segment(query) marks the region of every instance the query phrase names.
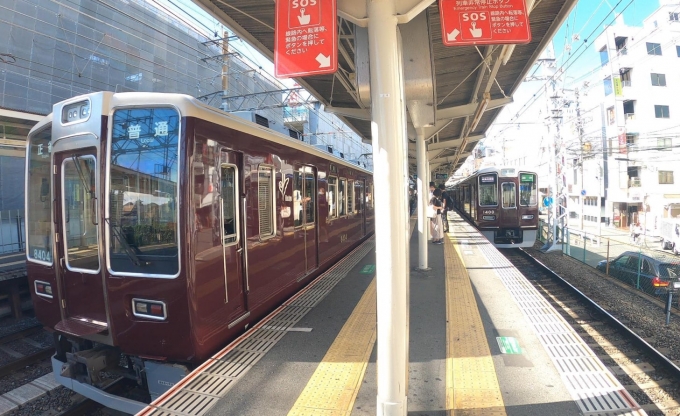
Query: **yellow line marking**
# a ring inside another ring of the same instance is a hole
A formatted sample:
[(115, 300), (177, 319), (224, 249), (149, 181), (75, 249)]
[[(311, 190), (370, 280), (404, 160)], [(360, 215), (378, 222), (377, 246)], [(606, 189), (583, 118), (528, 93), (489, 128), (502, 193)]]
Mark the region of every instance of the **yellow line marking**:
[[(446, 407), (449, 415), (493, 415), (504, 416), (506, 413), (493, 362), (469, 276), (461, 258), (460, 248), (454, 244), (453, 232), (445, 237), (446, 299), (447, 327), (446, 392)], [(451, 228), (455, 227), (451, 222)]]
[(314, 373), (288, 415), (317, 415), (350, 416), (376, 339), (376, 282), (374, 278)]

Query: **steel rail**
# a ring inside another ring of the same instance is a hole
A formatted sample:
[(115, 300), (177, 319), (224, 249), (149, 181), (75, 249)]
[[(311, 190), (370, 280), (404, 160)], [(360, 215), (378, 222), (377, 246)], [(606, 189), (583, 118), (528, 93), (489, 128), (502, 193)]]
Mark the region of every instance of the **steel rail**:
[(680, 368), (672, 361), (652, 346), (635, 332), (587, 296), (577, 288), (563, 278), (537, 259), (530, 255), (524, 250), (520, 248), (519, 251), (523, 256), (541, 268), (555, 279), (561, 284), (573, 292), (573, 293), (595, 309), (611, 322), (614, 326), (618, 328), (627, 335), (647, 353), (665, 365), (665, 369), (673, 373), (674, 377), (680, 377)]

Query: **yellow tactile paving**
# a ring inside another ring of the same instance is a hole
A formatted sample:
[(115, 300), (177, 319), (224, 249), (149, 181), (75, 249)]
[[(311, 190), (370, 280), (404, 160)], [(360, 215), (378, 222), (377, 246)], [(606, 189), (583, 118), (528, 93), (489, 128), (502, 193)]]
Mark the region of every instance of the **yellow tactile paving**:
[(447, 351), (446, 404), (449, 415), (462, 416), (473, 415), (486, 416), (495, 415), (502, 416), (506, 415), (502, 397), (490, 351), (484, 332), (483, 325), (467, 271), (462, 263), (460, 250), (453, 237), (449, 234), (445, 239), (444, 251), (445, 255), (447, 307)]
[(374, 278), (314, 373), (293, 407), (290, 411), (289, 415), (349, 416), (351, 412), (365, 372), (370, 355), (376, 339), (376, 283)]

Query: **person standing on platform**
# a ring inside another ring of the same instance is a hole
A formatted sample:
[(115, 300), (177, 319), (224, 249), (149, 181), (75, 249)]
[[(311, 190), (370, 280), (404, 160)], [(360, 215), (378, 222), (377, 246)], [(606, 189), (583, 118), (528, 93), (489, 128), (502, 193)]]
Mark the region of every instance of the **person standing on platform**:
[(429, 196), (428, 201), (432, 199), (433, 195), (433, 191), (435, 190), (435, 184), (434, 182), (430, 182), (429, 187)]
[(429, 200), (428, 211), (430, 219), (430, 229), (432, 237), (432, 243), (437, 244), (443, 244), (443, 229), (442, 218), (443, 204), (441, 200), (441, 191), (438, 189), (434, 189), (432, 198)]
[(451, 199), (445, 189), (445, 185), (440, 183), (439, 188), (442, 194), (441, 198), (443, 205), (442, 216), (443, 230), (444, 234), (449, 232), (448, 216), (448, 211), (452, 209), (453, 204)]

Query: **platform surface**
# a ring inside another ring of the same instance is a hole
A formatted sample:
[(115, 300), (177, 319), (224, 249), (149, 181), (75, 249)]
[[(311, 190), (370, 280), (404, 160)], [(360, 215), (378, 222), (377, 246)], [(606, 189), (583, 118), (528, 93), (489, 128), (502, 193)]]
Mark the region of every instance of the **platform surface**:
[[(451, 214), (450, 231), (443, 245), (429, 244), (429, 271), (417, 271), (418, 258), (417, 233), (413, 232), (410, 241), (410, 317), (408, 415), (535, 415), (644, 414), (581, 339), (508, 261), (472, 227), (455, 214)], [(286, 303), (275, 315), (255, 327), (249, 337), (220, 352), (140, 414), (235, 415), (376, 415), (376, 368), (375, 253), (373, 240), (369, 240), (302, 293)]]

